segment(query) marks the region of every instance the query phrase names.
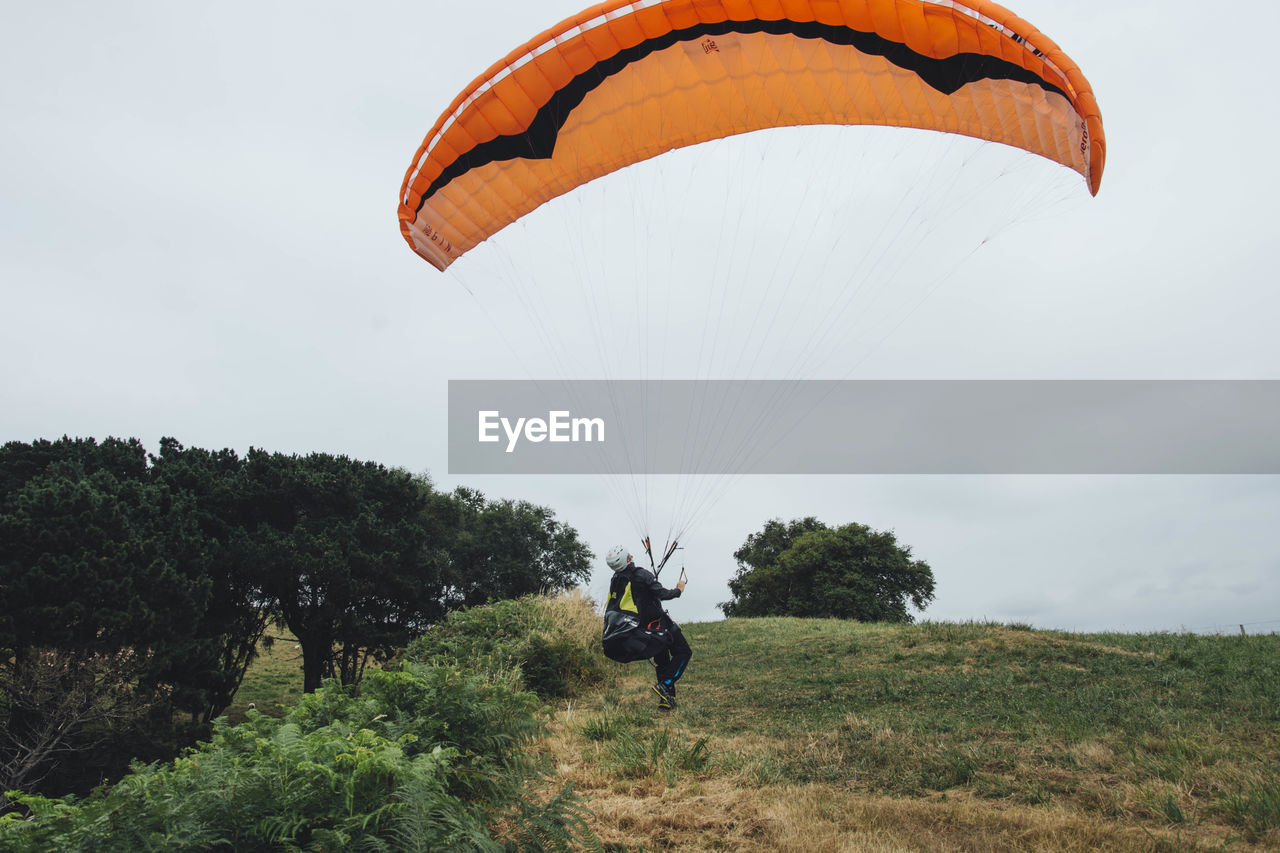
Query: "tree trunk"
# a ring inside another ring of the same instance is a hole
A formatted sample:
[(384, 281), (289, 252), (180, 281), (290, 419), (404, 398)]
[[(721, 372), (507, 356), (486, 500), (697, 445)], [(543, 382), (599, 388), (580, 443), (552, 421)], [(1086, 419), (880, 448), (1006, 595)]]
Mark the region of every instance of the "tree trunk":
[(332, 652), (332, 641), (315, 636), (299, 636), (303, 659), (304, 685), (304, 693), (313, 693), (319, 688), (328, 669)]

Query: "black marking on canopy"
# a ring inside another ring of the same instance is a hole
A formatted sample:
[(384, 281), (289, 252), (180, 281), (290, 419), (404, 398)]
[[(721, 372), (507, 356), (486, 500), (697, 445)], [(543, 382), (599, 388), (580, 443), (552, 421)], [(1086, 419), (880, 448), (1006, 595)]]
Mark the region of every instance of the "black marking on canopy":
[(426, 200), (454, 179), (487, 163), (517, 159), (549, 159), (553, 154), (559, 132), (574, 109), (596, 88), (632, 63), (679, 43), (728, 33), (790, 35), (808, 39), (821, 39), (837, 45), (850, 46), (865, 54), (881, 56), (893, 64), (918, 75), (923, 82), (947, 96), (966, 85), (983, 79), (1010, 80), (1039, 86), (1046, 91), (1067, 96), (1063, 90), (1034, 73), (1011, 62), (984, 54), (966, 53), (940, 59), (923, 56), (905, 45), (874, 33), (867, 33), (841, 26), (810, 22), (749, 20), (704, 24), (671, 32), (626, 49), (583, 72), (555, 94), (538, 112), (526, 132), (501, 136), (470, 149), (445, 168), (421, 198), (414, 212), (420, 211)]

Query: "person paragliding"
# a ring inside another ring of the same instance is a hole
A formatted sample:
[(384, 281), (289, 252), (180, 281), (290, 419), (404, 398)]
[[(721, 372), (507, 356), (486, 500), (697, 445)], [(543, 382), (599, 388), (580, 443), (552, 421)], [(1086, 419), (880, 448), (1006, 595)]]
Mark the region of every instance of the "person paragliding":
[[(595, 180), (681, 148), (783, 127), (871, 125), (969, 137), (1018, 149), (1074, 170), (1092, 195), (1100, 190), (1107, 150), (1099, 104), (1081, 68), (1043, 32), (993, 0), (795, 0), (780, 4), (771, 0), (604, 0), (543, 31), (493, 64), (455, 97), (431, 127), (405, 173), (398, 201), (400, 233), (413, 251), (440, 271), (538, 208)], [(654, 660), (661, 708), (675, 708), (675, 685), (691, 656), (689, 645), (660, 603), (680, 595), (684, 581), (667, 590), (657, 577), (708, 497), (683, 493), (671, 522), (673, 540), (659, 564), (644, 539), (652, 571), (636, 567), (625, 547), (613, 548), (606, 557), (613, 576), (602, 636), (606, 655), (618, 661)], [(876, 261), (833, 277), (844, 289), (827, 309), (800, 299), (805, 314), (823, 315), (823, 323), (807, 332), (794, 365), (777, 364), (784, 376), (798, 378), (824, 363), (823, 340), (853, 337), (844, 320), (859, 291), (890, 288), (873, 271), (894, 266)], [(802, 232), (773, 244), (780, 276), (793, 274), (810, 249)], [(736, 252), (739, 240), (717, 241), (717, 227), (696, 242), (695, 259), (708, 262)], [(662, 240), (637, 240), (641, 269), (672, 250)], [(859, 137), (852, 135), (839, 157), (817, 166), (837, 171), (860, 157)], [(650, 303), (648, 274), (636, 274), (636, 302)], [(584, 282), (586, 292), (611, 288), (617, 275)], [(749, 373), (757, 374), (759, 350), (745, 339)], [(729, 281), (707, 296), (708, 306), (724, 303)], [(540, 294), (520, 286), (516, 295), (536, 309)], [(697, 367), (698, 377), (720, 372), (715, 360)], [(612, 208), (583, 215), (613, 224)], [(591, 323), (602, 349), (609, 324)], [(754, 182), (751, 170), (738, 169), (732, 182)], [(887, 230), (915, 234), (920, 223)], [(635, 518), (648, 517), (647, 507), (635, 506)], [(590, 364), (576, 352), (568, 360)], [(636, 233), (648, 233), (642, 218)]]
[(621, 663), (651, 658), (656, 670), (656, 681), (652, 688), (658, 697), (658, 708), (671, 711), (677, 707), (675, 685), (683, 674), (692, 654), (691, 648), (679, 627), (662, 606), (662, 602), (680, 597), (687, 582), (682, 578), (672, 590), (663, 587), (655, 573), (637, 566), (625, 546), (616, 546), (606, 554), (606, 563), (613, 572), (605, 613), (602, 642), (606, 656)]

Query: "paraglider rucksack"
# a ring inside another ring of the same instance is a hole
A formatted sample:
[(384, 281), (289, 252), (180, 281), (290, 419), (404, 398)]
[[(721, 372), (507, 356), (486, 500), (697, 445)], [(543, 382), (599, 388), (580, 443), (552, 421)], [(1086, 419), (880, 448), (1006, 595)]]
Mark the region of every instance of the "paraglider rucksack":
[(646, 625), (642, 624), (637, 606), (632, 595), (631, 573), (625, 570), (615, 575), (612, 581), (604, 618), (602, 645), (605, 655), (613, 660), (624, 663), (653, 657), (668, 647), (673, 640), (658, 619)]

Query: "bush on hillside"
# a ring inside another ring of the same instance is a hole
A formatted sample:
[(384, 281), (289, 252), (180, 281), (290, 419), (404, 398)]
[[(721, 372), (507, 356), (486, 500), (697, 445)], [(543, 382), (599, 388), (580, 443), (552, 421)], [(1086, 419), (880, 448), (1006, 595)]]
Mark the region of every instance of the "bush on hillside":
[(510, 673), (516, 675), (520, 684), (543, 697), (571, 697), (587, 686), (603, 682), (617, 670), (599, 651), (601, 619), (589, 599), (570, 593), (556, 596), (532, 595), (450, 613), (447, 618), (410, 644), (404, 656), (408, 660), (455, 665), (494, 677)]
[(145, 851), (184, 848), (226, 851), (433, 850), (576, 850), (588, 837), (579, 805), (568, 788), (542, 802), (527, 792), (528, 783), (544, 776), (539, 766), (524, 755), (523, 747), (542, 731), (533, 696), (454, 669), (405, 664), (399, 672), (370, 672), (360, 695), (331, 681), (278, 720), (251, 712), (250, 721), (233, 727), (219, 721), (213, 739), (168, 765), (139, 766), (115, 786), (81, 801), (20, 795), (14, 797), (31, 818), (14, 813), (0, 819), (0, 848), (18, 853), (41, 851)]
[(761, 531), (751, 534), (734, 555), (739, 570), (728, 583), (734, 599), (718, 605), (727, 617), (791, 616), (805, 618), (834, 618), (870, 622), (913, 623), (908, 604), (922, 611), (934, 597), (935, 583), (931, 568), (924, 561), (913, 559), (910, 546), (899, 543), (893, 531), (877, 531), (855, 522), (831, 528), (812, 516), (785, 524), (779, 519), (770, 520)]

